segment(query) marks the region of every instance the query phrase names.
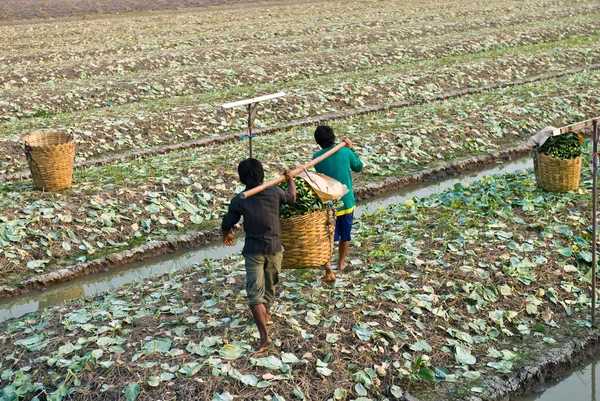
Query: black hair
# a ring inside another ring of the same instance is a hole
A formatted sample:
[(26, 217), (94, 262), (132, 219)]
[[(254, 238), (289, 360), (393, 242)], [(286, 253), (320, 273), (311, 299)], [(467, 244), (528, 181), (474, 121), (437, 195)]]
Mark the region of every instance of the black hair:
[(316, 128), (314, 135), (315, 140), (320, 146), (323, 149), (327, 148), (334, 145), (335, 139), (335, 135), (331, 127), (325, 125), (321, 125)]
[(239, 163), (238, 168), (238, 172), (240, 181), (248, 188), (253, 188), (263, 183), (264, 177), (264, 171), (261, 163), (259, 160), (252, 158), (248, 158)]

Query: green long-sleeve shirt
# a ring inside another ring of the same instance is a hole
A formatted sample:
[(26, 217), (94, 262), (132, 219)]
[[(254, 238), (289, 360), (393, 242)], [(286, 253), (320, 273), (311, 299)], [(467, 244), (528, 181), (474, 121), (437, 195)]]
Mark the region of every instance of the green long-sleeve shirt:
[[(354, 210), (356, 206), (353, 191), (351, 171), (358, 172), (362, 171), (363, 165), (361, 161), (354, 151), (355, 150), (344, 147), (326, 159), (314, 165), (317, 172), (333, 178), (345, 185), (350, 191), (340, 199), (344, 204), (336, 213), (338, 216), (350, 213)], [(334, 147), (334, 146), (320, 150), (313, 155), (313, 160)]]

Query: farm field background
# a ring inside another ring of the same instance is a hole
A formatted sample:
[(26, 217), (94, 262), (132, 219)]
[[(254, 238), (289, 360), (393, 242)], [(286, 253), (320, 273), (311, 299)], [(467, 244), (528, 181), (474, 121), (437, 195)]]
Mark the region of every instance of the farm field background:
[[(256, 137), (254, 149), (270, 177), (309, 158), (316, 149), (312, 135), (317, 122), (328, 122), (341, 137), (350, 136), (366, 168), (355, 177), (355, 188), (523, 144), (530, 135), (548, 125), (558, 126), (597, 116), (600, 79), (600, 1), (264, 1), (176, 0), (149, 1), (5, 0), (0, 7), (0, 177), (0, 238), (0, 287), (17, 288), (22, 280), (129, 249), (148, 242), (216, 228), (228, 200), (240, 189), (235, 165), (247, 155), (247, 141), (223, 140), (246, 128), (244, 110), (218, 111), (220, 103), (286, 90), (286, 98), (260, 105), (258, 128), (288, 123), (288, 127)], [(518, 368), (553, 349), (587, 335), (591, 252), (590, 218), (590, 169), (583, 169), (579, 190), (555, 195), (536, 188), (532, 170), (489, 177), (420, 199), (416, 198), (357, 218), (349, 271), (327, 286), (318, 270), (284, 271), (271, 329), (276, 345), (263, 356), (251, 353), (257, 335), (246, 310), (241, 255), (206, 261), (186, 269), (134, 283), (94, 297), (52, 307), (0, 325), (0, 400), (127, 399), (291, 399), (372, 400), (399, 399), (407, 391), (424, 401), (492, 396)], [(19, 141), (22, 135), (37, 129), (67, 129), (76, 135), (78, 163), (119, 155), (121, 159), (76, 169), (72, 189), (50, 194), (34, 190), (30, 179), (6, 177), (28, 168)], [(203, 139), (216, 141), (164, 153), (158, 147)], [(140, 149), (151, 153), (137, 158)]]
[(589, 294), (591, 243), (589, 215), (580, 211), (590, 209), (591, 170), (583, 169), (580, 189), (556, 195), (537, 189), (532, 170), (488, 176), (469, 185), (457, 185), (441, 193), (407, 201), (362, 217), (356, 224), (350, 271), (339, 275), (335, 284), (324, 285), (320, 269), (286, 270), (282, 273), (270, 328), (276, 347), (261, 355), (251, 351), (258, 334), (248, 313), (244, 288), (245, 273), (241, 254), (195, 264), (186, 269), (139, 281), (96, 296), (55, 306), (6, 323), (0, 335), (0, 395), (11, 401), (39, 395), (41, 400), (162, 399), (240, 400), (399, 400), (406, 391), (424, 401), (491, 399), (513, 374), (533, 359), (559, 353), (558, 347), (592, 331), (586, 313), (590, 304)]
[[(600, 77), (594, 66), (600, 62), (600, 1), (384, 2), (280, 2), (229, 4), (201, 9), (169, 10), (28, 21), (6, 21), (0, 29), (0, 175), (27, 169), (19, 137), (38, 128), (67, 128), (77, 136), (77, 162), (201, 138), (237, 133), (245, 127), (244, 110), (218, 112), (219, 103), (284, 90), (289, 94), (282, 100), (261, 105), (257, 126), (267, 126), (347, 110), (350, 115), (330, 122), (341, 136), (351, 136), (366, 164), (365, 173), (356, 177), (358, 186), (429, 168), (439, 164), (520, 144), (535, 131), (551, 124), (560, 125), (590, 117), (598, 107), (595, 93)], [(8, 273), (0, 279), (0, 285), (13, 285), (25, 278), (128, 248), (147, 241), (215, 227), (226, 200), (240, 189), (234, 167), (246, 154), (246, 142), (231, 142), (77, 169), (73, 189), (48, 195), (33, 190), (29, 179), (0, 183), (0, 255)], [(256, 155), (274, 175), (282, 165), (308, 160), (317, 147), (312, 142), (312, 127), (295, 128), (257, 138)], [(589, 67), (587, 71), (440, 101), (431, 98), (444, 93), (576, 68)], [(385, 105), (404, 100), (420, 100), (421, 104), (354, 117), (352, 111), (370, 105)]]

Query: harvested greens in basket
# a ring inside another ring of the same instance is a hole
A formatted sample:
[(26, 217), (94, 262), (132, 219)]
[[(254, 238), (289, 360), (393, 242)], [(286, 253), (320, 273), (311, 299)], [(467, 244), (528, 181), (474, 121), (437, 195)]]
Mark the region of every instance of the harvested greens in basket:
[(574, 133), (565, 134), (549, 137), (543, 145), (538, 148), (538, 152), (547, 156), (559, 159), (568, 160), (578, 158), (582, 153), (581, 143), (585, 141), (581, 135)]
[[(322, 201), (304, 179), (298, 178), (294, 178), (297, 193), (296, 196), (296, 203), (292, 205), (284, 204), (280, 206), (280, 218), (290, 218), (302, 215), (308, 212), (327, 209), (328, 205)], [(287, 191), (288, 186), (287, 180), (277, 185), (285, 191)]]

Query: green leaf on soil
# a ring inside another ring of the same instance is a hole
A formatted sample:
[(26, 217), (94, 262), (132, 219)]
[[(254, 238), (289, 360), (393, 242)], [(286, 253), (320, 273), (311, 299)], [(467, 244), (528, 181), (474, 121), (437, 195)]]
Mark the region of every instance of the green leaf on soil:
[(462, 364), (470, 365), (475, 364), (476, 360), (476, 359), (470, 352), (467, 348), (460, 345), (456, 345), (455, 348), (455, 358), (457, 363)]
[(141, 350), (148, 354), (157, 353), (166, 353), (170, 351), (171, 345), (171, 339), (161, 338), (163, 339), (158, 339), (150, 341), (144, 344)]
[(193, 376), (199, 372), (202, 367), (201, 363), (195, 362), (191, 362), (183, 364), (179, 370), (179, 374), (180, 373), (184, 374), (189, 377)]
[(251, 362), (253, 366), (258, 366), (273, 370), (280, 370), (283, 366), (282, 361), (278, 358), (275, 356), (271, 356), (259, 358), (255, 359), (256, 358), (251, 358), (250, 361)]
[(366, 389), (361, 383), (357, 383), (354, 388), (355, 388), (355, 392), (360, 396), (367, 396), (368, 393)]
[(240, 345), (233, 343), (230, 343), (226, 344), (218, 351), (219, 355), (226, 359), (236, 359), (243, 355), (245, 351)]
[(125, 389), (125, 397), (126, 401), (132, 401), (136, 400), (139, 395), (141, 391), (140, 387), (138, 383), (132, 383), (128, 385), (127, 385)]
[(150, 376), (147, 380), (148, 385), (152, 387), (157, 387), (159, 386), (161, 381), (159, 377), (155, 376)]
[(340, 335), (336, 333), (327, 333), (326, 337), (326, 341), (329, 343), (333, 344), (340, 340)]

